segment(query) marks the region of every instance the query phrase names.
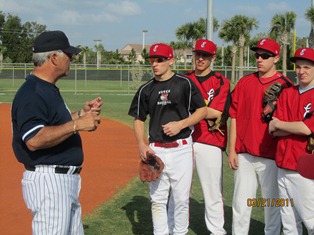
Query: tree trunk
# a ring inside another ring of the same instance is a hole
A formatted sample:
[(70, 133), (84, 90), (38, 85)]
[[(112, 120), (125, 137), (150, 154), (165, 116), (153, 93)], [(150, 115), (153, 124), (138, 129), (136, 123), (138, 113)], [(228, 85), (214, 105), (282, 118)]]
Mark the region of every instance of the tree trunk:
[(83, 53), (83, 60), (84, 68), (86, 68), (86, 53)]
[(235, 64), (236, 58), (237, 46), (234, 44), (233, 43), (232, 50), (232, 67), (231, 82), (233, 84), (235, 84)]
[(282, 65), (283, 71), (283, 75), (286, 76), (287, 72), (287, 45), (285, 42), (283, 45), (283, 57), (282, 55), (283, 61), (282, 63), (283, 67)]
[(186, 49), (184, 49), (184, 67), (186, 70), (187, 66), (187, 54), (186, 56), (187, 52), (186, 54)]
[(314, 48), (314, 32), (313, 28), (312, 28), (309, 35), (308, 42), (310, 48)]
[(240, 35), (239, 40), (239, 48), (240, 46), (239, 55), (239, 79), (243, 77), (243, 69), (244, 65), (243, 61), (244, 53), (244, 46), (245, 40), (244, 35)]

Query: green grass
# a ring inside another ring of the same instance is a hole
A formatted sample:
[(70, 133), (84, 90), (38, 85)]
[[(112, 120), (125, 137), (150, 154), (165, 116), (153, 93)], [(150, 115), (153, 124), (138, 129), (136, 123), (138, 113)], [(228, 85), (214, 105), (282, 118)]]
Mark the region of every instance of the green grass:
[[(115, 195), (95, 210), (83, 218), (83, 223), (89, 226), (85, 231), (87, 235), (118, 234), (152, 234), (152, 224), (148, 192), (147, 183), (143, 183), (136, 177)], [(128, 110), (136, 89), (129, 89), (132, 85), (127, 82), (101, 81), (77, 81), (76, 84), (73, 80), (61, 79), (57, 84), (61, 91), (63, 98), (71, 110), (77, 110), (82, 107), (83, 103), (92, 99), (98, 96), (102, 97), (104, 102), (102, 116), (118, 120), (132, 127), (132, 118), (127, 115)], [(189, 234), (194, 235), (209, 234), (206, 228), (204, 217), (204, 204), (202, 190), (196, 173), (195, 171), (191, 195), (190, 224)], [(228, 168), (227, 163), (227, 157), (225, 157), (223, 169), (224, 173), (223, 186), (223, 190), (225, 210), (225, 228), (230, 235), (231, 233), (232, 209), (233, 181), (233, 171)], [(24, 80), (20, 80), (0, 79), (0, 102), (11, 103), (16, 91)], [(258, 235), (263, 234), (263, 208), (253, 208), (251, 223), (250, 234)], [(261, 197), (259, 191), (257, 197)]]
[[(85, 231), (85, 235), (106, 234), (135, 234), (148, 235), (152, 234), (152, 224), (149, 198), (148, 193), (148, 183), (143, 183), (136, 177), (127, 185), (114, 196), (84, 218), (83, 222), (89, 226)], [(189, 235), (204, 234), (209, 234), (206, 228), (204, 217), (204, 204), (202, 192), (197, 173), (195, 172), (194, 176), (190, 202), (190, 218)], [(232, 207), (233, 181), (233, 172), (227, 166), (227, 160), (225, 157), (224, 168), (224, 193), (225, 215), (225, 228), (230, 235), (231, 233)], [(263, 220), (263, 212), (262, 208), (253, 208), (250, 234), (259, 235), (264, 234), (263, 229), (264, 225)]]

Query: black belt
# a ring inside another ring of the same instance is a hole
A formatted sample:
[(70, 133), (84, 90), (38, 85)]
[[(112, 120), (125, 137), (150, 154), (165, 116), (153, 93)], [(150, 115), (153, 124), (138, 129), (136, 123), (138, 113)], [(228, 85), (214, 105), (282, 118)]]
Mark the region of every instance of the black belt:
[[(70, 169), (70, 167), (60, 167), (56, 166), (54, 169), (55, 173), (60, 174), (68, 174), (68, 173)], [(82, 168), (83, 167), (76, 167), (74, 171), (70, 174), (79, 174), (81, 172)], [(25, 169), (29, 171), (36, 171), (36, 167), (34, 166), (25, 166)]]

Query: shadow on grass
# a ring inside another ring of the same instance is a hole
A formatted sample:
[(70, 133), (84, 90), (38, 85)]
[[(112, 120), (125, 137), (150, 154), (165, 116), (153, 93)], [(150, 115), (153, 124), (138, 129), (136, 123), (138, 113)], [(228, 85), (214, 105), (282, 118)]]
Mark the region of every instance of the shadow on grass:
[[(201, 235), (210, 234), (210, 233), (207, 229), (205, 221), (205, 213), (204, 209), (205, 207), (204, 202), (201, 203), (196, 200), (192, 198), (190, 200), (190, 230), (194, 232), (194, 234)], [(263, 235), (264, 233), (264, 223), (261, 222), (254, 219), (251, 219), (250, 227), (250, 231), (249, 234), (259, 235)], [(224, 227), (227, 233), (228, 234), (232, 234), (232, 208), (228, 206), (224, 206), (225, 218), (225, 225)]]
[[(121, 209), (124, 210), (126, 215), (132, 226), (132, 234), (141, 235), (151, 235), (153, 230), (152, 220), (151, 213), (151, 206), (150, 201), (147, 197), (139, 196), (134, 196), (131, 201), (122, 207)], [(190, 201), (190, 217), (189, 234), (193, 234), (200, 235), (210, 234), (211, 233), (207, 230), (204, 218), (204, 203), (191, 198)], [(249, 234), (260, 235), (264, 235), (264, 223), (251, 218), (250, 230)], [(225, 216), (225, 227), (224, 227), (228, 234), (232, 234), (232, 208), (228, 206), (224, 206)]]
[(125, 211), (127, 217), (132, 225), (132, 230), (133, 234), (140, 235), (151, 235), (153, 230), (151, 212), (151, 204), (149, 199), (145, 197), (141, 196), (134, 196), (131, 201), (121, 208)]

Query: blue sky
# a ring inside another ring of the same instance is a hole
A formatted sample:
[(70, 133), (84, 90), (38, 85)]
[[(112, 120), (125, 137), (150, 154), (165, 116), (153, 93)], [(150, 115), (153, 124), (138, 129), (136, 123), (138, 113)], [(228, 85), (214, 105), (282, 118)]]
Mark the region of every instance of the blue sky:
[[(22, 22), (31, 21), (46, 25), (48, 30), (63, 30), (68, 36), (72, 45), (80, 45), (92, 47), (96, 44), (95, 40), (100, 40), (106, 50), (111, 50), (122, 49), (127, 43), (135, 43), (142, 44), (143, 40), (143, 30), (149, 30), (145, 35), (145, 44), (151, 44), (157, 42), (164, 42), (177, 41), (175, 34), (175, 30), (180, 26), (188, 22), (194, 22), (201, 18), (207, 18), (207, 0), (102, 0), (98, 1), (78, 0), (56, 0), (52, 1), (46, 0), (0, 0), (1, 11), (19, 16)], [(262, 1), (250, 0), (213, 0), (213, 7), (214, 15), (221, 23), (237, 14), (242, 14), (251, 17), (255, 17), (259, 23), (259, 28), (252, 33), (252, 36), (259, 32), (265, 32), (269, 31), (271, 18), (277, 13), (283, 13), (289, 11), (294, 11), (297, 15), (296, 27), (297, 35), (300, 37), (308, 36), (310, 29), (310, 23), (305, 19), (304, 14), (306, 9), (311, 6), (313, 0), (294, 0), (280, 1), (266, 0)], [(213, 41), (220, 47), (223, 42), (218, 38), (217, 33), (213, 33)]]

